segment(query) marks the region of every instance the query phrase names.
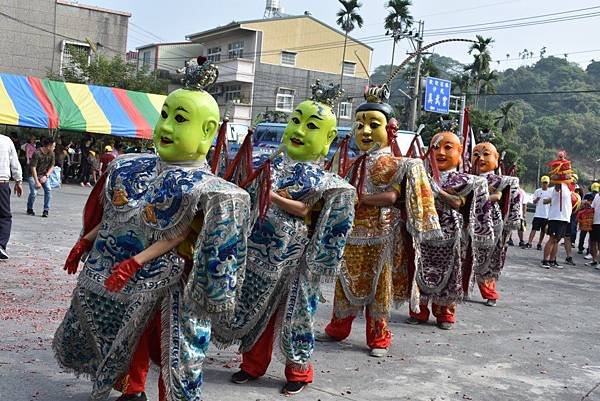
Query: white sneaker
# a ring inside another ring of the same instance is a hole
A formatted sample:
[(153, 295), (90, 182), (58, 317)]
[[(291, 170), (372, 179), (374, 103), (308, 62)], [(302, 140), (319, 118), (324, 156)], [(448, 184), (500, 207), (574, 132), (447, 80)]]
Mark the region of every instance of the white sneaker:
[(386, 348), (373, 348), (372, 350), (371, 348), (369, 355), (373, 357), (379, 358), (383, 357), (387, 355), (388, 351)]
[(584, 255), (584, 259), (588, 260), (592, 260), (592, 256), (591, 254), (587, 254), (585, 257)]

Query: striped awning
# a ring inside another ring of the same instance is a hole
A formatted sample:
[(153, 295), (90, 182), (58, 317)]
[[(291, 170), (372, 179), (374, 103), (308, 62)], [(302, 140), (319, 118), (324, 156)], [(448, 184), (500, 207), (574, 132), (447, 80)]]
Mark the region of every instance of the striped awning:
[(155, 125), (158, 119), (165, 96), (92, 85), (77, 84), (8, 74), (0, 74), (0, 124), (16, 125), (39, 128), (57, 128), (66, 130), (150, 139)]

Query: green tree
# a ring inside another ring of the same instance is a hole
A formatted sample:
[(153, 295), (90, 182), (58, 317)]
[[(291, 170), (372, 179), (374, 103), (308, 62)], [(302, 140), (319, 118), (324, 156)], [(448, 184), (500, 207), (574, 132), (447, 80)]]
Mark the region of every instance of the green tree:
[(346, 52), (348, 33), (355, 29), (356, 24), (360, 29), (363, 25), (363, 18), (358, 13), (358, 11), (362, 5), (358, 0), (338, 0), (343, 6), (336, 14), (337, 18), (336, 22), (341, 28), (345, 32), (343, 52), (341, 67), (340, 86), (343, 86), (343, 77), (344, 63)]
[(386, 35), (391, 35), (393, 39), (392, 57), (389, 74), (391, 75), (393, 69), (396, 43), (401, 39), (402, 35), (406, 33), (413, 23), (413, 18), (409, 10), (409, 6), (412, 4), (410, 0), (389, 0), (386, 5), (386, 8), (390, 9), (384, 21), (384, 27), (386, 30)]
[(91, 59), (87, 51), (83, 51), (76, 49), (71, 49), (71, 61), (70, 65), (63, 67), (62, 76), (48, 72), (48, 78), (62, 81), (113, 87), (136, 91), (159, 94), (167, 94), (168, 80), (160, 79), (149, 73), (147, 69), (138, 70), (136, 66), (125, 62), (118, 54), (111, 59), (100, 54), (94, 55)]

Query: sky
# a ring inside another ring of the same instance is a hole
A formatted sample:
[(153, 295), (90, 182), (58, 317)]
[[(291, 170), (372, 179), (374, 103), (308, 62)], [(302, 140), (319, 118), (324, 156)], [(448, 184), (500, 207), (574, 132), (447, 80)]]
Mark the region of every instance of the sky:
[[(546, 56), (555, 55), (576, 62), (584, 68), (593, 59), (600, 60), (600, 2), (596, 0), (573, 0), (568, 2), (555, 0), (465, 0), (450, 2), (446, 0), (413, 0), (411, 12), (415, 20), (424, 20), (425, 44), (448, 37), (475, 39), (476, 34), (494, 38), (492, 50), (493, 69), (504, 70), (534, 63), (539, 59), (540, 48), (546, 47)], [(231, 22), (262, 18), (266, 0), (220, 0), (216, 1), (198, 0), (182, 0), (169, 4), (162, 0), (84, 0), (79, 2), (132, 13), (129, 26), (128, 49), (151, 43), (185, 40), (185, 35), (225, 25)], [(350, 35), (374, 48), (371, 70), (382, 64), (389, 64), (391, 60), (392, 40), (384, 35), (383, 21), (387, 13), (384, 0), (362, 0), (363, 5), (359, 12), (364, 20), (363, 28), (353, 30)], [(285, 13), (295, 15), (303, 14), (307, 9), (316, 18), (335, 27), (336, 13), (340, 6), (338, 0), (280, 0)], [(435, 46), (434, 52), (467, 63), (472, 60), (466, 43), (448, 43)], [(500, 25), (517, 25), (533, 21), (572, 18), (571, 20), (497, 30), (479, 31), (481, 27), (465, 28), (454, 28), (469, 25), (518, 19), (520, 21), (508, 21)], [(410, 44), (405, 40), (400, 42), (396, 51), (396, 62), (410, 50)], [(522, 59), (520, 55), (526, 49), (534, 54), (533, 58)], [(478, 31), (458, 33), (459, 29), (474, 29)], [(546, 15), (535, 19), (523, 18)]]

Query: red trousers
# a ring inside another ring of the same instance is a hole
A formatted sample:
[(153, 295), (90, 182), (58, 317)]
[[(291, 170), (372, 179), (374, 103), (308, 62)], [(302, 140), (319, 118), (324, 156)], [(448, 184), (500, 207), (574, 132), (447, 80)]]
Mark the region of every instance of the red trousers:
[[(275, 321), (278, 312), (275, 312), (269, 322), (266, 328), (254, 346), (248, 351), (242, 354), (242, 362), (240, 366), (241, 370), (254, 377), (259, 377), (265, 374), (270, 363), (272, 355), (274, 341)], [(295, 368), (290, 365), (286, 365), (285, 370), (285, 375), (288, 382), (299, 382), (312, 383), (314, 378), (314, 369), (310, 363), (306, 371)]]
[[(388, 328), (387, 318), (383, 317), (374, 320), (367, 311), (366, 316), (367, 325), (366, 330), (366, 336), (367, 346), (372, 349), (375, 348), (389, 348), (391, 344), (392, 334)], [(338, 319), (334, 316), (328, 325), (326, 326), (325, 331), (328, 335), (338, 341), (344, 340), (346, 338), (350, 335), (352, 323), (356, 316), (349, 316), (342, 319)]]
[(478, 286), (482, 297), (487, 300), (495, 300), (499, 299), (499, 295), (496, 289), (496, 281), (493, 277), (482, 282), (478, 282)]
[[(124, 394), (131, 394), (140, 393), (145, 391), (146, 380), (150, 365), (151, 360), (160, 367), (161, 361), (160, 339), (161, 333), (160, 312), (157, 312), (154, 318), (148, 324), (141, 336), (135, 351), (130, 362), (129, 369), (125, 376), (120, 379), (115, 386), (116, 389)], [(165, 393), (165, 387), (161, 371), (159, 378), (159, 400), (162, 401), (166, 400)]]
[[(432, 309), (433, 315), (436, 317), (437, 323), (447, 322), (448, 323), (455, 323), (455, 317), (456, 305), (454, 304), (443, 306), (432, 303)], [(424, 304), (420, 304), (420, 313), (416, 313), (409, 309), (410, 316), (418, 320), (423, 321), (428, 321), (430, 313), (427, 302)]]

